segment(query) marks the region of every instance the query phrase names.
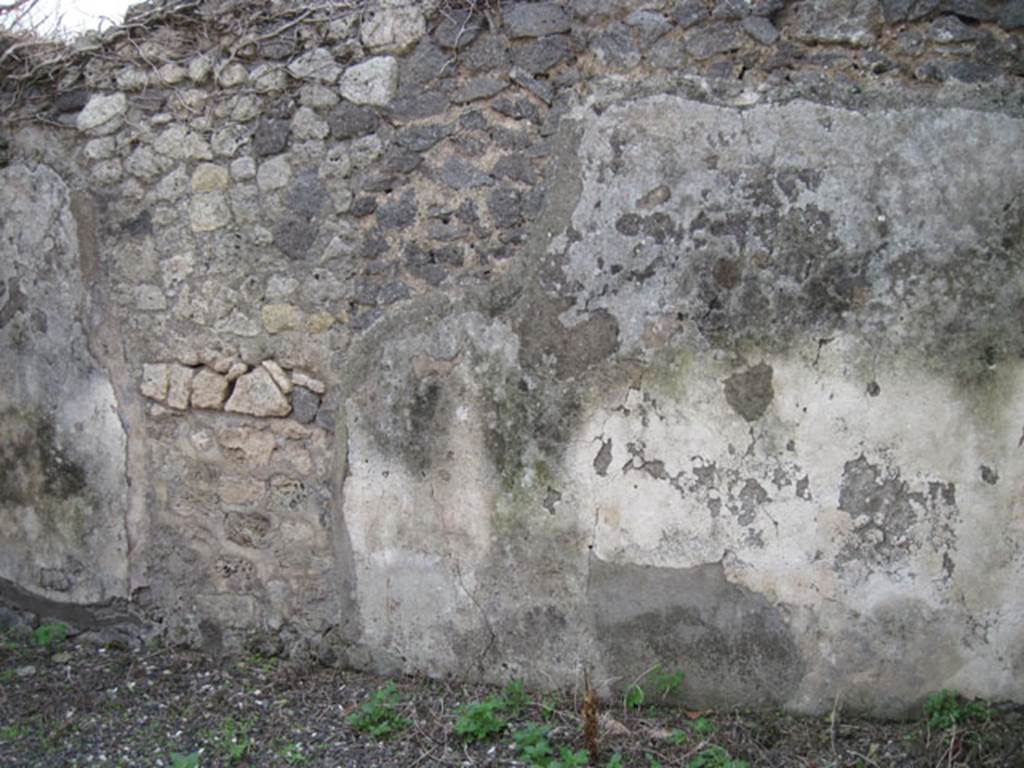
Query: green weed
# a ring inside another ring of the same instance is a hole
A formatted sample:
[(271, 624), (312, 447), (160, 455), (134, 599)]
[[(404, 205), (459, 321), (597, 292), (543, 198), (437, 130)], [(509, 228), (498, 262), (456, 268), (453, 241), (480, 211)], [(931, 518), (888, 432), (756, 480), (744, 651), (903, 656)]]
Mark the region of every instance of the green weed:
[(548, 764), (547, 768), (577, 768), (588, 765), (589, 757), (585, 750), (581, 750), (573, 751), (563, 746), (560, 750), (559, 759)]
[(67, 638), (67, 626), (59, 622), (43, 623), (32, 632), (32, 644), (38, 647), (49, 649), (54, 649)]
[(662, 670), (659, 664), (652, 672), (650, 678), (652, 686), (657, 694), (663, 699), (678, 693), (682, 685), (684, 676), (680, 669)]
[(546, 696), (541, 700), (540, 705), (542, 714), (546, 722), (550, 722), (556, 712), (557, 706), (557, 700), (552, 696)]
[(517, 717), (530, 703), (529, 698), (525, 691), (523, 682), (520, 680), (513, 680), (506, 685), (503, 691), (503, 695), (506, 705), (507, 710), (512, 718)]
[(711, 735), (716, 729), (713, 722), (702, 716), (693, 721), (691, 727), (695, 733), (703, 737)]
[(624, 696), (624, 705), (626, 709), (640, 710), (650, 696), (654, 696), (663, 701), (679, 692), (683, 682), (684, 676), (681, 670), (675, 668), (666, 670), (659, 663), (646, 672), (626, 689)]
[(280, 749), (279, 754), (289, 765), (299, 765), (307, 763), (310, 758), (302, 752), (301, 746), (297, 743), (290, 743)]
[(377, 739), (386, 739), (407, 727), (410, 722), (398, 713), (397, 706), (401, 700), (394, 681), (389, 681), (379, 689), (355, 712), (346, 718), (346, 723), (359, 731), (367, 733)]
[(925, 704), (924, 709), (929, 728), (935, 731), (945, 731), (955, 726), (962, 725), (968, 722), (986, 722), (991, 719), (991, 711), (986, 703), (979, 701), (968, 701), (953, 690), (943, 689), (930, 695)]
[[(521, 760), (532, 768), (576, 768), (588, 765), (588, 756), (585, 750), (578, 750), (574, 751), (565, 747), (561, 747), (556, 758), (553, 747), (547, 737), (550, 730), (549, 726), (533, 723), (529, 723), (512, 734), (513, 741), (517, 747)], [(619, 765), (621, 767), (621, 757)]]
[(553, 758), (553, 750), (547, 738), (550, 728), (549, 726), (529, 723), (512, 734), (513, 741), (518, 749), (520, 757), (529, 765), (544, 765)]
[(712, 746), (703, 750), (686, 764), (686, 768), (750, 768), (746, 761), (733, 759), (727, 751), (721, 747), (717, 746)]
[(272, 672), (278, 664), (278, 658), (271, 656), (267, 656), (257, 652), (254, 652), (247, 658), (245, 663), (251, 668), (254, 668), (266, 673)]
[(27, 730), (17, 725), (9, 725), (7, 726), (0, 727), (0, 742), (6, 742), (15, 741), (23, 737), (27, 732)]
[(644, 690), (639, 683), (635, 683), (627, 689), (624, 700), (625, 708), (639, 710), (642, 706), (646, 697)]
[(185, 754), (174, 752), (170, 753), (170, 768), (198, 768), (200, 755), (198, 751), (189, 754)]
[(506, 700), (500, 697), (492, 696), (481, 702), (474, 702), (464, 705), (457, 710), (457, 718), (454, 731), (460, 736), (468, 741), (482, 741), (504, 730), (508, 721), (498, 714), (507, 706)]
[(606, 768), (624, 768), (623, 760), (621, 754), (622, 753), (615, 752), (607, 764)]
[(253, 724), (248, 720), (238, 723), (232, 717), (228, 717), (222, 723), (219, 731), (207, 734), (207, 738), (216, 751), (223, 755), (229, 765), (241, 761), (249, 750), (253, 743), (249, 733)]

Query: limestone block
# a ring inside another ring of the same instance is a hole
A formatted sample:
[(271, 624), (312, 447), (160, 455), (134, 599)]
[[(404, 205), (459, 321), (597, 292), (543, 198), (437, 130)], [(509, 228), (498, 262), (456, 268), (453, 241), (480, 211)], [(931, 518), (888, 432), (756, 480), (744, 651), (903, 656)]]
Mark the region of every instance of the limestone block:
[(298, 80), (311, 80), (326, 83), (334, 83), (340, 74), (341, 68), (327, 49), (317, 48), (299, 57), (288, 66), (288, 73)]
[(260, 164), (256, 177), (259, 189), (263, 192), (273, 191), (287, 186), (291, 179), (291, 168), (285, 157), (277, 156), (269, 159)]
[(228, 224), (231, 218), (231, 212), (223, 192), (204, 192), (195, 195), (192, 199), (190, 207), (190, 217), (192, 229), (197, 232), (207, 232), (216, 230)]
[(269, 416), (287, 416), (291, 410), (290, 403), (275, 383), (269, 372), (261, 367), (240, 377), (235, 383), (235, 390), (225, 406), (226, 411), (264, 417)]
[(326, 391), (326, 385), (320, 380), (300, 372), (296, 371), (292, 373), (292, 380), (293, 384), (303, 387), (317, 394), (323, 395)]
[(287, 303), (274, 303), (265, 305), (261, 308), (261, 320), (268, 333), (274, 334), (290, 330), (296, 330), (301, 326), (302, 314), (298, 307)]
[(193, 408), (219, 410), (223, 407), (228, 388), (228, 382), (225, 377), (209, 369), (205, 368), (195, 375), (192, 384), (191, 403)]
[[(124, 93), (119, 92), (111, 94), (97, 94), (92, 97), (77, 117), (76, 124), (79, 130), (83, 131), (96, 130), (102, 127), (111, 127), (115, 129), (120, 123), (120, 118), (124, 115), (127, 105), (127, 100)], [(104, 130), (103, 134), (111, 131)]]
[(426, 33), (426, 25), (423, 13), (414, 5), (406, 6), (382, 8), (365, 19), (361, 27), (362, 43), (374, 52), (404, 52)]
[(228, 382), (233, 382), (250, 370), (247, 365), (243, 362), (238, 361), (231, 364), (225, 375)]
[(389, 56), (379, 56), (348, 68), (341, 79), (340, 90), (343, 97), (353, 103), (380, 106), (384, 106), (394, 98), (398, 83), (398, 66), (396, 60)]
[(167, 398), (169, 383), (169, 372), (167, 364), (143, 364), (143, 377), (140, 390), (145, 397), (162, 402)]
[(177, 410), (187, 410), (190, 398), (191, 386), (194, 373), (192, 368), (178, 364), (170, 364), (168, 368), (168, 377), (169, 381), (167, 399), (167, 405)]
[(280, 365), (275, 360), (263, 360), (262, 365), (270, 374), (275, 383), (284, 394), (289, 394), (292, 390), (292, 382), (288, 375)]
[(194, 193), (200, 193), (222, 191), (227, 188), (229, 179), (227, 170), (222, 166), (212, 163), (201, 163), (194, 172), (191, 179), (191, 188)]
[(235, 87), (241, 85), (247, 81), (249, 76), (248, 71), (241, 63), (235, 62), (226, 66), (218, 72), (217, 78), (218, 82), (221, 86), (226, 88)]

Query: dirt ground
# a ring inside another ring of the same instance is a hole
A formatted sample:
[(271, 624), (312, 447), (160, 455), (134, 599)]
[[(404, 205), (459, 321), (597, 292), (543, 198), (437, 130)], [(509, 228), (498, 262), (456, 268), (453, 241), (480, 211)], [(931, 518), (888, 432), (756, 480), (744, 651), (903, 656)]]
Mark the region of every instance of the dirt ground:
[(628, 710), (622, 701), (599, 703), (597, 718), (598, 762), (587, 761), (581, 702), (571, 695), (555, 696), (412, 678), (389, 680), (360, 673), (258, 656), (219, 660), (170, 649), (130, 650), (77, 643), (37, 634), (0, 637), (0, 766), (335, 766), (532, 766), (562, 768), (575, 765), (706, 768), (741, 768), (745, 766), (878, 767), (1024, 766), (1024, 708), (973, 704), (951, 698), (940, 713), (945, 721), (875, 722), (843, 716), (797, 717), (775, 712), (697, 712), (657, 704), (655, 693)]

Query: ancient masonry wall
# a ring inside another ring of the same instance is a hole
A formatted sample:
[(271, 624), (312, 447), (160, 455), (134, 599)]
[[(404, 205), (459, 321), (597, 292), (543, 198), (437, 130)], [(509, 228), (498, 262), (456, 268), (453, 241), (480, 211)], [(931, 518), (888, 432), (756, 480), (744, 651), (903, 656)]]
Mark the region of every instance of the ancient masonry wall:
[(78, 42), (58, 57), (5, 55), (0, 135), (0, 598), (12, 609), (68, 619), (80, 631), (230, 650), (257, 647), (386, 671), (573, 686), (584, 670), (610, 690), (658, 662), (684, 670), (689, 702), (828, 710), (835, 698), (876, 713), (898, 713), (938, 687), (1024, 702), (1024, 4), (1010, 0), (615, 0), (280, 4), (208, 1), (137, 5), (125, 26)]

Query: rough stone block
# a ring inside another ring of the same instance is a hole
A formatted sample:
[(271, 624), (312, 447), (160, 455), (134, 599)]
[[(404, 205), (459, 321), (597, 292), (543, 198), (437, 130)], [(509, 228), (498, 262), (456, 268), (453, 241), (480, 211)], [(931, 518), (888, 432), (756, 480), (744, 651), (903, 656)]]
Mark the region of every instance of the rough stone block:
[(191, 399), (192, 408), (214, 410), (219, 410), (223, 407), (227, 394), (229, 383), (225, 377), (209, 369), (204, 368), (198, 372), (192, 380)]
[(349, 67), (342, 76), (339, 87), (341, 95), (349, 101), (358, 104), (377, 106), (387, 105), (395, 96), (398, 83), (398, 65), (394, 58), (389, 56), (381, 56), (369, 59), (359, 64)]
[(257, 368), (251, 372), (243, 375), (236, 380), (234, 390), (224, 407), (225, 411), (241, 413), (262, 417), (275, 416), (287, 416), (291, 410), (291, 404), (274, 382), (269, 373), (263, 368)]

